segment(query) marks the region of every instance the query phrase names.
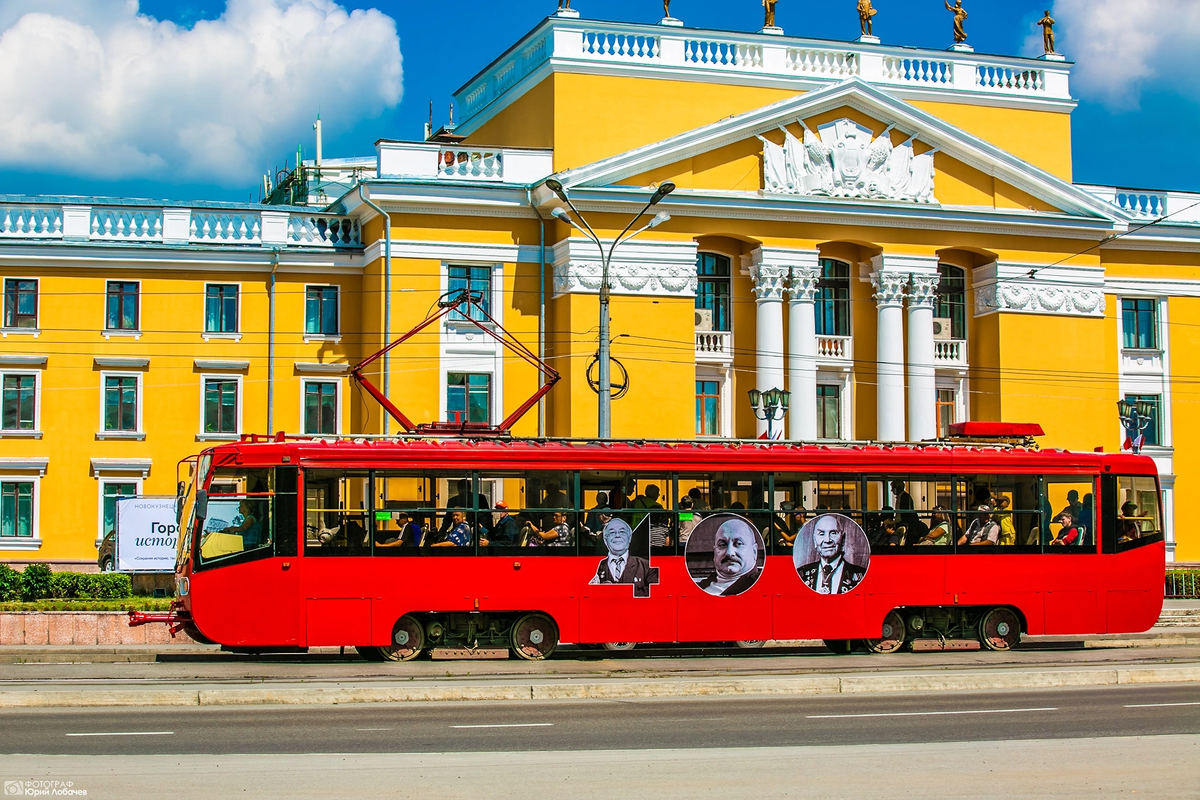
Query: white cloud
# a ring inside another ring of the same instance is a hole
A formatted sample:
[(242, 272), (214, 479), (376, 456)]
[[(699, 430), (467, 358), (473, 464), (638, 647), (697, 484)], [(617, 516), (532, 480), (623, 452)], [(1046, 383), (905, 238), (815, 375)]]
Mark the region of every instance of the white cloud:
[(229, 185), (250, 183), (306, 135), (319, 107), (325, 120), (358, 121), (397, 105), (402, 91), (401, 54), (395, 21), (376, 10), (348, 12), (332, 0), (229, 0), (223, 16), (187, 28), (139, 14), (137, 0), (0, 0), (0, 165), (105, 178), (148, 178), (170, 182), (208, 182)]
[[(1096, 98), (1112, 109), (1136, 109), (1141, 91), (1149, 82), (1200, 100), (1200, 86), (1195, 79), (1200, 69), (1200, 3), (1175, 0), (1055, 0), (1053, 14), (1058, 22), (1059, 43), (1055, 48), (1077, 63), (1072, 78), (1076, 95)], [(1025, 45), (1027, 52), (1042, 53), (1040, 27)]]

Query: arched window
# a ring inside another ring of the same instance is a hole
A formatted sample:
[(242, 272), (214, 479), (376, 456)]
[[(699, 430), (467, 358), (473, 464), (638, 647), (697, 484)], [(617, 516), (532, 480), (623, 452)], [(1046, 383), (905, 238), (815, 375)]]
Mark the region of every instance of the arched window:
[(731, 295), (731, 262), (729, 257), (712, 253), (700, 253), (697, 262), (698, 282), (695, 307), (699, 310), (708, 310), (712, 312), (712, 331), (731, 331), (730, 311)]
[(816, 305), (816, 334), (826, 336), (850, 336), (850, 265), (844, 262), (831, 259), (820, 259), (821, 276), (815, 301)]
[(937, 302), (935, 316), (951, 320), (952, 339), (959, 340), (966, 340), (966, 284), (965, 269), (945, 264), (939, 264), (939, 273), (941, 277), (937, 292)]

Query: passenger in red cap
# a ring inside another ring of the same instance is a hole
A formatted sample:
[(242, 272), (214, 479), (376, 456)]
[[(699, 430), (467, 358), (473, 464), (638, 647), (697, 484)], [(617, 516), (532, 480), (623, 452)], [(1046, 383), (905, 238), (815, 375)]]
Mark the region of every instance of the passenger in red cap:
[(495, 503), (493, 517), (493, 526), (489, 541), (491, 546), (506, 547), (514, 547), (519, 546), (520, 534), (520, 528), (516, 519), (509, 514), (509, 507), (506, 501), (500, 500)]

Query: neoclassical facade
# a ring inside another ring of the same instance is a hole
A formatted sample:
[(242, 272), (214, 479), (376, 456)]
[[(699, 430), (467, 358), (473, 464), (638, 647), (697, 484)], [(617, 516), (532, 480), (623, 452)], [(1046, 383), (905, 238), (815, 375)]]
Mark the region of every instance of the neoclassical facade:
[[(306, 164), (271, 194), (303, 205), (153, 207), (122, 199), (5, 198), (0, 209), (0, 254), (6, 295), (0, 357), (5, 403), (0, 437), (1, 559), (93, 562), (113, 495), (173, 493), (176, 463), (211, 441), (276, 430), (299, 435), (392, 435), (397, 428), (345, 378), (349, 368), (425, 318), (440, 297), (463, 288), (481, 294), (491, 316), (563, 375), (560, 384), (513, 431), (518, 436), (595, 437), (598, 403), (588, 381), (598, 347), (602, 252), (583, 234), (554, 215), (563, 203), (545, 180), (557, 180), (607, 249), (664, 181), (677, 186), (655, 210), (671, 217), (614, 249), (610, 266), (612, 351), (625, 394), (613, 403), (613, 436), (632, 439), (755, 438), (767, 433), (746, 399), (748, 390), (786, 389), (792, 405), (771, 431), (802, 442), (932, 440), (960, 420), (1040, 422), (1046, 447), (1119, 450), (1124, 439), (1115, 404), (1126, 396), (1152, 401), (1158, 411), (1147, 442), (1166, 489), (1168, 546), (1177, 560), (1200, 561), (1200, 537), (1174, 526), (1173, 497), (1200, 481), (1192, 403), (1200, 324), (1200, 195), (1079, 185), (1072, 182), (1070, 63), (1057, 58), (1029, 59), (680, 27), (591, 22), (572, 13), (547, 18), (456, 92), (459, 125), (419, 141), (379, 140), (374, 156)], [(539, 376), (464, 319), (451, 317), (374, 365), (372, 377), (413, 421), (500, 421), (539, 387)]]

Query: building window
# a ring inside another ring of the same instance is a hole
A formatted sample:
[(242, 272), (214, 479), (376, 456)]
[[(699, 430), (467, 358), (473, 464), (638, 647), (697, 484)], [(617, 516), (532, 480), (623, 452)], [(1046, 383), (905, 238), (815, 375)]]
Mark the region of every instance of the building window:
[(1138, 349), (1153, 350), (1158, 349), (1157, 300), (1125, 298), (1122, 302), (1123, 336), (1123, 347), (1127, 349)]
[(337, 435), (338, 383), (323, 381), (309, 381), (304, 384), (304, 433), (311, 435)]
[(830, 259), (820, 259), (821, 277), (818, 283), (815, 301), (816, 323), (816, 334), (823, 336), (835, 336), (844, 337), (850, 335), (850, 265), (843, 262)]
[(134, 432), (138, 431), (138, 378), (134, 376), (104, 376), (104, 431)]
[(236, 333), (238, 329), (238, 299), (239, 289), (238, 285), (216, 284), (207, 284), (206, 289), (205, 316), (205, 333)]
[(957, 422), (957, 393), (952, 389), (939, 389), (937, 393), (936, 408), (936, 417), (938, 422), (939, 438), (947, 438), (950, 434), (950, 426)]
[(1161, 446), (1164, 441), (1161, 418), (1162, 402), (1162, 395), (1125, 394), (1125, 400), (1130, 403), (1147, 402), (1153, 407), (1150, 414), (1151, 422), (1144, 432), (1143, 446)]
[(491, 374), (447, 373), (447, 421), (458, 424), (467, 423), (479, 423), (488, 424), (490, 420), (491, 396)]
[(139, 298), (139, 284), (135, 282), (109, 281), (107, 285), (106, 328), (110, 330), (122, 330), (135, 331), (139, 329), (139, 316), (138, 312)]
[[(491, 283), (492, 271), (491, 267), (471, 266), (450, 266), (448, 270), (448, 287), (452, 300), (455, 292), (468, 291), (479, 299), (482, 309), (490, 314), (491, 302)], [(470, 318), (481, 322), (486, 319), (480, 308), (472, 305), (469, 310)], [(455, 320), (466, 320), (468, 316), (456, 310), (451, 318)]]
[(4, 300), (4, 328), (18, 328), (37, 329), (37, 312), (38, 284), (37, 280), (15, 279), (6, 279), (5, 283)]
[(227, 379), (206, 379), (204, 383), (204, 432), (215, 434), (232, 434), (238, 432), (238, 381)]
[(305, 332), (310, 335), (333, 336), (339, 335), (338, 293), (340, 288), (336, 286), (309, 286), (306, 292), (306, 313)]
[(32, 482), (0, 482), (0, 538), (33, 538), (33, 500), (34, 486)]
[(21, 375), (5, 374), (3, 378), (2, 401), (2, 412), (0, 412), (0, 427), (7, 431), (32, 431), (36, 429), (36, 377), (32, 375)]
[(965, 269), (945, 264), (939, 264), (940, 279), (937, 291), (937, 299), (935, 317), (948, 318), (951, 322), (951, 337), (955, 340), (966, 340), (966, 284)]
[(696, 301), (696, 309), (710, 311), (712, 316), (712, 331), (731, 331), (731, 262), (728, 257), (709, 253), (702, 253), (698, 255), (697, 267), (698, 279)]
[(817, 385), (817, 435), (819, 439), (828, 439), (835, 440), (841, 438), (841, 387), (834, 385)]
[(116, 517), (117, 499), (121, 497), (136, 497), (138, 492), (137, 483), (126, 483), (104, 482), (102, 486), (102, 522), (101, 539), (115, 532), (116, 524)]
[(720, 436), (720, 382), (697, 380), (696, 385), (696, 436)]

